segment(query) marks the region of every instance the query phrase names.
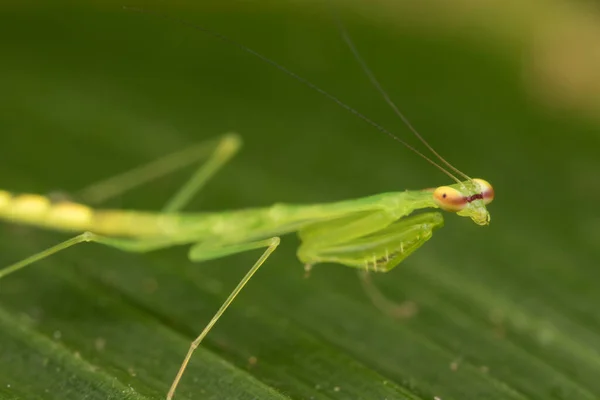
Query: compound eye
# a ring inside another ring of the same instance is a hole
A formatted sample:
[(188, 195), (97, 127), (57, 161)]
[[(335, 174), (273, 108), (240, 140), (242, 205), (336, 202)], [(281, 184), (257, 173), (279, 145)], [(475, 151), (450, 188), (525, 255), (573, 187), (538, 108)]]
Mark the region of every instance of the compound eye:
[(488, 182), (482, 179), (473, 179), (473, 181), (479, 185), (483, 199), (484, 204), (486, 205), (490, 203), (494, 200), (495, 193), (493, 188), (491, 184)]
[(467, 199), (462, 193), (455, 189), (448, 186), (442, 186), (435, 189), (433, 193), (434, 200), (441, 209), (445, 211), (452, 212), (456, 212), (460, 211), (464, 209), (467, 203)]

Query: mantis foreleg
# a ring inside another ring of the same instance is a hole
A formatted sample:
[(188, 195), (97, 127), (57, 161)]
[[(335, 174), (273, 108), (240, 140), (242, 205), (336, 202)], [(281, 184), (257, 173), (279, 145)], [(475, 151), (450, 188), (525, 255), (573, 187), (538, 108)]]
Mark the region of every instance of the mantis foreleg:
[(389, 212), (383, 210), (366, 213), (360, 213), (331, 221), (319, 222), (300, 230), (300, 237), (303, 242), (298, 251), (298, 257), (304, 262), (309, 265), (326, 262), (332, 262), (363, 269), (384, 272), (389, 271), (422, 245), (432, 236), (433, 231), (443, 225), (443, 216), (438, 212), (424, 213), (399, 219)]

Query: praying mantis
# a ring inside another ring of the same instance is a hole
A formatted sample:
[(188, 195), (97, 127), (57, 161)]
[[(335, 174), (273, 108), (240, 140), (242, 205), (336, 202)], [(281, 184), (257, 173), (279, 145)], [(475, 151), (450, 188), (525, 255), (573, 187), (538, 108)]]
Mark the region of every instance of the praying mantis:
[(489, 225), (490, 215), (486, 206), (494, 200), (494, 188), (484, 179), (472, 179), (447, 162), (428, 144), (391, 100), (361, 57), (343, 26), (339, 25), (344, 39), (372, 83), (409, 129), (448, 170), (406, 142), (327, 92), (270, 59), (218, 33), (194, 26), (194, 28), (232, 44), (270, 64), (320, 93), (411, 150), (449, 176), (455, 183), (431, 189), (383, 193), (361, 198), (329, 203), (305, 204), (275, 204), (269, 207), (215, 212), (188, 213), (183, 211), (192, 199), (241, 148), (242, 140), (238, 133), (228, 133), (211, 142), (197, 145), (91, 186), (82, 196), (99, 200), (112, 196), (190, 164), (202, 161), (190, 178), (158, 212), (93, 208), (88, 205), (67, 200), (56, 201), (46, 196), (34, 194), (15, 194), (0, 189), (0, 219), (10, 222), (73, 233), (73, 237), (0, 270), (0, 279), (45, 258), (80, 243), (93, 242), (125, 251), (142, 253), (180, 245), (190, 245), (188, 256), (191, 262), (207, 261), (251, 250), (264, 249), (261, 255), (233, 290), (196, 339), (192, 342), (167, 395), (168, 400), (172, 399), (193, 353), (244, 287), (277, 248), (283, 235), (296, 232), (301, 242), (296, 254), (307, 270), (320, 263), (335, 263), (364, 271), (389, 272), (431, 238), (434, 231), (442, 227), (444, 222), (442, 213), (430, 209), (439, 209), (469, 218), (478, 225)]

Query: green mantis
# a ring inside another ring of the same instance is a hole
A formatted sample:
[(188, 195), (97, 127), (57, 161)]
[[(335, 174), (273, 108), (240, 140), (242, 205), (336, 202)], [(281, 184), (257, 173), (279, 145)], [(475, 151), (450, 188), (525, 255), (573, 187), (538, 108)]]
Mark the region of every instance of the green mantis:
[(478, 225), (488, 225), (490, 217), (486, 207), (494, 198), (494, 190), (489, 183), (481, 179), (472, 179), (460, 172), (435, 152), (397, 109), (359, 56), (343, 27), (343, 36), (372, 82), (409, 128), (441, 162), (463, 177), (462, 181), (408, 144), (323, 90), (263, 56), (218, 34), (208, 33), (230, 42), (264, 60), (318, 91), (415, 152), (452, 178), (457, 183), (432, 189), (385, 193), (357, 199), (325, 204), (275, 204), (269, 207), (209, 213), (186, 213), (182, 211), (204, 186), (240, 149), (242, 139), (235, 133), (225, 134), (217, 140), (190, 148), (95, 185), (86, 190), (83, 197), (96, 201), (112, 196), (199, 160), (204, 161), (188, 181), (159, 212), (95, 209), (83, 204), (66, 201), (55, 202), (44, 196), (29, 194), (16, 195), (6, 191), (0, 191), (0, 219), (54, 230), (76, 233), (74, 237), (0, 270), (1, 278), (79, 243), (93, 242), (130, 252), (146, 252), (189, 243), (189, 259), (194, 262), (206, 261), (256, 249), (264, 249), (262, 254), (241, 280), (190, 347), (167, 395), (167, 399), (172, 399), (189, 361), (196, 349), (247, 283), (279, 245), (281, 236), (297, 231), (302, 242), (296, 254), (307, 269), (319, 263), (335, 263), (367, 271), (386, 272), (392, 269), (431, 238), (433, 231), (443, 226), (443, 214), (434, 210), (416, 213), (415, 211), (438, 208), (469, 218)]

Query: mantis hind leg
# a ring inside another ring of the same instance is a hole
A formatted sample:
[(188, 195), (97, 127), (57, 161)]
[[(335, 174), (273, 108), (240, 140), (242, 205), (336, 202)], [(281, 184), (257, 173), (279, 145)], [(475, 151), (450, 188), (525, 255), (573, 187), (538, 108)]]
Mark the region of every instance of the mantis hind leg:
[(100, 236), (90, 232), (85, 232), (55, 245), (0, 270), (0, 279), (8, 275), (45, 258), (78, 244), (88, 242), (94, 242), (129, 252), (144, 252), (169, 247), (178, 243), (172, 239), (123, 239)]
[(188, 166), (206, 158), (206, 162), (199, 166), (195, 173), (191, 177), (166, 204), (163, 209), (164, 212), (175, 212), (186, 206), (194, 195), (201, 190), (211, 177), (235, 155), (241, 146), (241, 138), (236, 133), (226, 133), (221, 138), (208, 142), (204, 142), (177, 152), (168, 155), (118, 175), (93, 184), (82, 190), (76, 196), (88, 204), (95, 205), (149, 182)]
[(190, 260), (195, 261), (201, 261), (218, 258), (233, 254), (266, 247), (266, 249), (261, 256), (248, 271), (219, 308), (215, 314), (196, 339), (191, 343), (188, 351), (171, 386), (167, 396), (167, 400), (171, 400), (174, 395), (180, 381), (194, 352), (219, 319), (252, 277), (275, 250), (280, 242), (280, 237), (274, 237), (269, 239), (252, 242), (225, 245), (216, 243), (205, 242), (197, 244), (190, 249), (189, 256)]

